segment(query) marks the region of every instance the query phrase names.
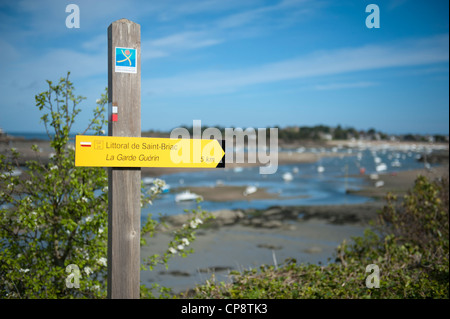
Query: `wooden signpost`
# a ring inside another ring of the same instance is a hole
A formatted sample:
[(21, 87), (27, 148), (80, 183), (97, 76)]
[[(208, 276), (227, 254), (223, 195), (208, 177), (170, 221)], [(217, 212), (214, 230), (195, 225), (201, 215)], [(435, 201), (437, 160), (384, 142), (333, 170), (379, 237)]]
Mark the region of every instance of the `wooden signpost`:
[[(225, 147), (223, 143), (216, 140), (148, 138), (141, 138), (141, 74), (140, 25), (126, 19), (121, 19), (112, 23), (108, 28), (108, 99), (109, 105), (108, 136), (76, 136), (75, 166), (87, 166), (108, 167), (108, 277), (107, 288), (108, 298), (121, 299), (136, 299), (140, 297), (140, 221), (141, 167), (200, 167), (209, 168), (224, 167), (225, 159)], [(200, 154), (195, 154), (194, 150), (200, 150)]]
[[(136, 299), (140, 297), (140, 222), (141, 168), (126, 168), (113, 167), (108, 169), (108, 284), (107, 289), (109, 298), (127, 298)], [(110, 110), (110, 117), (108, 123), (108, 136), (141, 137), (141, 82), (140, 25), (126, 19), (121, 19), (112, 23), (108, 28), (108, 99)], [(113, 107), (115, 112), (111, 112)]]

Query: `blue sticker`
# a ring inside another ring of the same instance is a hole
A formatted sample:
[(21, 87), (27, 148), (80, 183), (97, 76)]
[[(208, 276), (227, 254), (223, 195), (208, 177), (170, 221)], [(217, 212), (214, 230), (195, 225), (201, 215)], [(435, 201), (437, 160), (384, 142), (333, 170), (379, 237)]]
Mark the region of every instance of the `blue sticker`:
[(116, 47), (115, 50), (115, 72), (132, 73), (137, 73), (136, 62), (136, 49), (128, 48)]

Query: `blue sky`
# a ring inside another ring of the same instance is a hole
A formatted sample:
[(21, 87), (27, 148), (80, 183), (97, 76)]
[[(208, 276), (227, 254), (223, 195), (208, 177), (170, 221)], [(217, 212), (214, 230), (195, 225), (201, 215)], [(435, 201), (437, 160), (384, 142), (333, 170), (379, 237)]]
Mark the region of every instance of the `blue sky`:
[[(81, 110), (74, 132), (83, 130), (101, 93), (107, 85), (107, 28), (114, 21), (125, 17), (141, 25), (142, 84), (142, 129), (170, 130), (181, 125), (192, 125), (193, 120), (202, 120), (202, 127), (217, 126), (249, 128), (298, 125), (338, 125), (360, 129), (374, 128), (389, 133), (449, 134), (449, 4), (447, 0), (420, 1), (408, 0), (333, 1), (329, 0), (166, 0), (128, 1), (42, 0), (0, 1), (0, 47), (2, 51), (0, 62), (0, 127), (9, 132), (44, 131), (33, 96), (46, 89), (46, 79), (56, 81), (70, 71), (77, 93), (88, 98), (80, 104)], [(365, 7), (373, 2), (380, 8), (380, 28), (367, 29)], [(77, 4), (80, 10), (80, 28), (67, 29), (65, 22), (68, 15), (65, 10), (69, 3)]]

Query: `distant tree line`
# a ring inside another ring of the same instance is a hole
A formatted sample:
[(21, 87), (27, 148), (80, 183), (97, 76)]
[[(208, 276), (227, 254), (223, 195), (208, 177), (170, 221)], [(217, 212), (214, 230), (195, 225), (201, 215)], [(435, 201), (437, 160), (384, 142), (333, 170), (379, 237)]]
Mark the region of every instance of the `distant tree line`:
[[(410, 134), (396, 135), (388, 134), (377, 130), (374, 128), (370, 128), (366, 130), (358, 130), (352, 127), (343, 127), (339, 125), (332, 127), (324, 125), (317, 125), (315, 126), (290, 126), (282, 128), (279, 126), (275, 126), (278, 130), (278, 138), (286, 142), (294, 142), (300, 140), (312, 140), (316, 141), (327, 140), (347, 140), (352, 139), (379, 140), (390, 140), (418, 142), (449, 142), (449, 136), (440, 134), (430, 135)], [(164, 132), (151, 130), (142, 133), (142, 136), (169, 136), (171, 132)], [(215, 125), (217, 126), (213, 126), (221, 132), (222, 136), (225, 136), (225, 127)], [(187, 129), (189, 133), (193, 136), (193, 126), (180, 126)], [(202, 132), (210, 126), (202, 126)], [(267, 129), (267, 138), (271, 132)]]

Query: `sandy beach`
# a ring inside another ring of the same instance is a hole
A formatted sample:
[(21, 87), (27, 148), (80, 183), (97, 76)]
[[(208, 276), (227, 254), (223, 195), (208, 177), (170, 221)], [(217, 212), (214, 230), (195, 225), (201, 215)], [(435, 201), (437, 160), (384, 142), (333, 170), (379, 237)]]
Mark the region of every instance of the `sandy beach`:
[[(196, 235), (197, 239), (189, 247), (194, 249), (194, 253), (184, 258), (177, 256), (170, 260), (168, 269), (162, 266), (156, 267), (154, 271), (141, 271), (141, 282), (147, 285), (157, 283), (163, 286), (172, 288), (174, 293), (186, 292), (191, 289), (197, 284), (201, 284), (210, 279), (213, 274), (218, 281), (229, 281), (228, 275), (231, 270), (241, 271), (245, 269), (256, 268), (263, 264), (270, 265), (280, 265), (288, 258), (294, 258), (300, 263), (321, 263), (326, 264), (333, 255), (336, 246), (345, 239), (349, 239), (352, 236), (362, 236), (365, 226), (360, 223), (353, 223), (333, 224), (324, 219), (311, 217), (304, 220), (286, 220), (278, 222), (276, 227), (261, 227), (237, 223), (229, 225), (199, 230)], [(170, 239), (169, 233), (160, 233), (148, 241), (148, 245), (141, 248), (141, 258), (151, 254), (164, 252)]]
[[(426, 177), (430, 180), (447, 176), (448, 179), (449, 173), (449, 167), (448, 163), (444, 163), (440, 166), (435, 167), (431, 169), (426, 169), (402, 171), (392, 174), (385, 174), (379, 175), (378, 179), (373, 180), (367, 175), (364, 176), (367, 182), (367, 186), (361, 190), (355, 191), (351, 191), (350, 193), (374, 198), (383, 199), (388, 191), (389, 192), (399, 195), (404, 195), (409, 188), (413, 185), (416, 178), (419, 174)], [(376, 187), (375, 185), (377, 180), (382, 180), (384, 183), (383, 187)]]

